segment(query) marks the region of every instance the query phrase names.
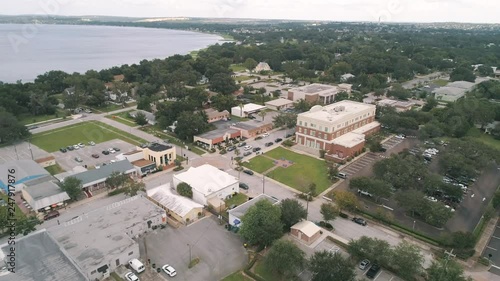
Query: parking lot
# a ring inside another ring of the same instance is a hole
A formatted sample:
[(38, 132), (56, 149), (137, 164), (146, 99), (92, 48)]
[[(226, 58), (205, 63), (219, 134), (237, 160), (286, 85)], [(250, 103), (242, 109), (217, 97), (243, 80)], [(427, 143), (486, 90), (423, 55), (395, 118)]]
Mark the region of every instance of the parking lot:
[(382, 158), (378, 155), (374, 153), (369, 152), (344, 168), (339, 172), (341, 172), (345, 174), (349, 177), (356, 175), (357, 173), (367, 166), (368, 166), (374, 162), (381, 160)]
[[(155, 231), (140, 239), (141, 258), (145, 260), (148, 258), (159, 266), (166, 264), (173, 266), (177, 272), (177, 277), (165, 279), (170, 280), (201, 281), (220, 280), (232, 273), (244, 267), (248, 262), (248, 257), (238, 234), (225, 230), (224, 225), (220, 225), (217, 218), (210, 216), (194, 223), (186, 227), (176, 229), (169, 227)], [(201, 260), (199, 263), (190, 269), (188, 267), (190, 256), (192, 260), (197, 257)], [(147, 245), (147, 255), (145, 250), (144, 243)]]
[[(59, 151), (53, 153), (57, 163), (66, 171), (72, 170), (74, 167), (87, 165), (89, 167), (98, 165), (99, 166), (105, 163), (110, 163), (110, 161), (115, 159), (116, 155), (134, 150), (135, 146), (121, 140), (117, 139), (97, 144), (95, 146), (91, 146), (85, 143), (86, 146), (77, 150), (68, 151), (64, 153)], [(118, 148), (121, 150), (113, 154), (106, 155), (102, 154), (102, 150), (107, 150), (110, 148)], [(80, 157), (83, 161), (80, 163), (75, 160), (76, 157)], [(91, 155), (94, 154), (98, 154), (100, 158), (93, 158)]]
[(0, 164), (7, 163), (18, 160), (37, 159), (49, 156), (50, 154), (33, 145), (27, 142), (23, 142), (16, 145), (12, 145), (5, 147), (0, 148)]
[(365, 280), (384, 281), (404, 281), (404, 280), (387, 271), (383, 269), (376, 275), (374, 279), (370, 279), (366, 277), (365, 273), (369, 270), (369, 266), (367, 269), (363, 270), (359, 269), (356, 264), (356, 273), (357, 277), (361, 280)]
[(500, 276), (500, 225), (497, 220), (497, 226), (496, 224), (495, 230), (482, 254), (483, 257), (490, 260), (492, 267), (490, 268), (490, 272)]

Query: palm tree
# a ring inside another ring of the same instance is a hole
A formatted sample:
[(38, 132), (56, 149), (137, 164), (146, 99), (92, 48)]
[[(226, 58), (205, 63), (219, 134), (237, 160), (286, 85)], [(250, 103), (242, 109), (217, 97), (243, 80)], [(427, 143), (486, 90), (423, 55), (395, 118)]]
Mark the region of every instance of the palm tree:
[(258, 115), (262, 117), (262, 121), (264, 121), (264, 118), (267, 114), (267, 112), (263, 110), (259, 112)]

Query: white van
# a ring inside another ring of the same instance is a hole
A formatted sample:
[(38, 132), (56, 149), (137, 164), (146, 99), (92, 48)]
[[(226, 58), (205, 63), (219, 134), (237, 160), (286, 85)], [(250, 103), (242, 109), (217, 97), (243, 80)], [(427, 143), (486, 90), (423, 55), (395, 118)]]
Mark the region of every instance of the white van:
[(347, 178), (347, 174), (341, 172), (337, 174), (337, 178), (338, 177), (342, 179), (346, 179)]
[(133, 259), (129, 261), (129, 263), (130, 267), (138, 273), (144, 272), (145, 268), (142, 262), (141, 262), (137, 259)]

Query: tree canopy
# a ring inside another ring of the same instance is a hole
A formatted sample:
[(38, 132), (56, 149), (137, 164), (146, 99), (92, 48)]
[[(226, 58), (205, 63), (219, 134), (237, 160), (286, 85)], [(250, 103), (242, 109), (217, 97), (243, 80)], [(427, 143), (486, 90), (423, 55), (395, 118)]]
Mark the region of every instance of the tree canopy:
[(283, 225), (281, 221), (281, 208), (271, 204), (268, 200), (263, 200), (258, 202), (253, 206), (249, 208), (247, 212), (243, 217), (240, 232), (241, 237), (253, 245), (260, 244), (258, 245), (268, 246), (283, 235)]

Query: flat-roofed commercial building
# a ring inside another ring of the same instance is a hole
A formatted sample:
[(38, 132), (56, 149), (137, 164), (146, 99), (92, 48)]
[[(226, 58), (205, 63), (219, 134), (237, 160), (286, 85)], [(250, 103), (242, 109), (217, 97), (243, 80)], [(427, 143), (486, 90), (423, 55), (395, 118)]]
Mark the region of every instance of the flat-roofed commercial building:
[(273, 110), (277, 110), (277, 111), (293, 107), (294, 104), (293, 101), (283, 98), (279, 98), (274, 100), (273, 100), (266, 102), (265, 101), (265, 106), (270, 109)]
[(379, 123), (375, 121), (375, 116), (376, 106), (347, 100), (326, 106), (322, 106), (318, 105), (313, 107), (307, 112), (299, 114), (297, 119), (296, 134), (296, 142), (300, 145), (319, 150), (325, 150), (327, 155), (331, 157), (333, 160), (340, 161), (353, 156), (361, 151), (364, 145), (365, 140), (365, 136), (378, 131), (380, 127)]
[(310, 103), (317, 103), (325, 105), (332, 104), (334, 101), (336, 95), (341, 92), (346, 92), (350, 95), (352, 85), (348, 84), (330, 85), (315, 83), (307, 85), (301, 87), (289, 89), (288, 94), (288, 99), (292, 101), (296, 102), (302, 99)]

